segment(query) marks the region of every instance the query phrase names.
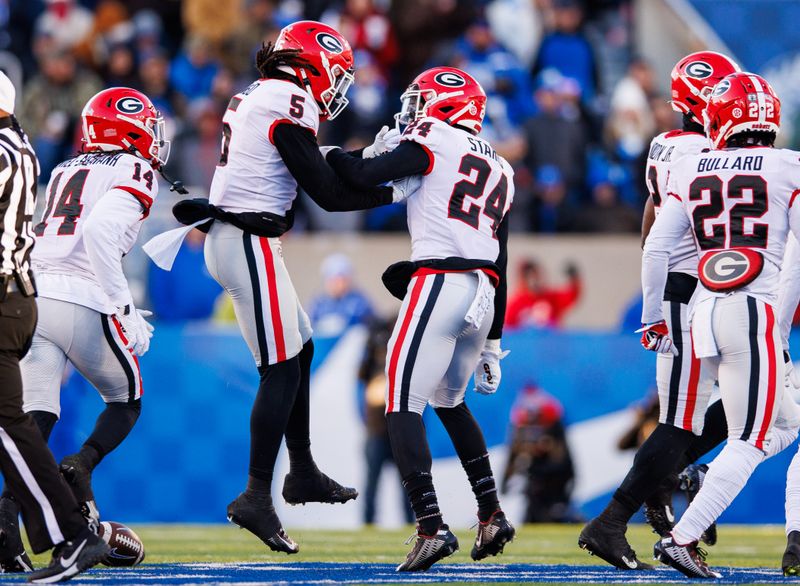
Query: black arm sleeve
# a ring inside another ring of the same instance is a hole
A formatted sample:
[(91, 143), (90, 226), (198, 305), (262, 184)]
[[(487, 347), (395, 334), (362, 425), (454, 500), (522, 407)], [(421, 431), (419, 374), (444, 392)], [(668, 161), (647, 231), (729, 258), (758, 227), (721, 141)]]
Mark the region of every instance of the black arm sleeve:
[(422, 174), (428, 171), (431, 162), (429, 153), (418, 143), (411, 141), (403, 141), (397, 148), (392, 151), (374, 158), (364, 159), (350, 154), (338, 149), (329, 152), (326, 156), (328, 162), (342, 179), (353, 186), (364, 189), (405, 177)]
[(499, 272), (500, 281), (495, 291), (495, 298), (494, 302), (495, 310), (493, 322), (488, 335), (488, 339), (496, 340), (502, 337), (507, 301), (507, 267), (508, 263), (507, 248), (508, 236), (509, 232), (508, 227), (508, 217), (509, 213), (507, 213), (497, 230), (497, 236), (499, 243), (499, 254), (496, 262)]
[(327, 211), (348, 211), (368, 209), (392, 203), (392, 189), (387, 187), (372, 187), (368, 189), (354, 189), (342, 181), (322, 156), (315, 136), (309, 129), (293, 124), (279, 124), (273, 132), (273, 141), (285, 165), (303, 190), (322, 208)]

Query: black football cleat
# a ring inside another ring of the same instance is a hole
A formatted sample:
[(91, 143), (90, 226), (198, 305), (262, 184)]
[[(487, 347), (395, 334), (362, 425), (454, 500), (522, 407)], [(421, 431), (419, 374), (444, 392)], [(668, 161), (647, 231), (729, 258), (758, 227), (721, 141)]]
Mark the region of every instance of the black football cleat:
[(669, 536), (658, 541), (654, 547), (654, 558), (679, 571), (689, 578), (698, 578), (711, 579), (722, 578), (721, 574), (710, 569), (706, 562), (706, 552), (698, 547), (696, 542), (685, 545), (681, 545), (675, 542), (673, 537)]
[(649, 505), (645, 504), (644, 511), (645, 517), (647, 522), (651, 527), (655, 533), (662, 537), (670, 535), (675, 523), (674, 512), (671, 505), (659, 504), (653, 504)]
[(286, 475), (282, 491), (282, 495), (286, 503), (293, 505), (303, 504), (314, 502), (332, 504), (344, 503), (357, 498), (358, 492), (355, 488), (345, 487), (330, 478), (319, 470), (306, 474), (290, 473)]
[(787, 546), (783, 556), (781, 565), (784, 576), (791, 577), (795, 577), (800, 576), (800, 532), (796, 531), (791, 531), (787, 537)]
[(20, 573), (33, 571), (33, 565), (24, 548), (19, 529), (19, 507), (16, 501), (4, 496), (0, 501), (0, 573)]
[(490, 556), (495, 556), (503, 552), (505, 545), (513, 540), (516, 532), (514, 527), (507, 519), (505, 515), (502, 511), (496, 511), (487, 522), (479, 522), (477, 526), (477, 533), (475, 542), (471, 551), (471, 557), (474, 561), (478, 561)]
[(35, 583), (53, 583), (68, 580), (78, 574), (91, 568), (104, 560), (110, 551), (110, 546), (87, 526), (79, 535), (71, 540), (63, 542), (54, 548), (50, 565), (29, 574), (28, 581)]
[[(679, 476), (679, 487), (681, 491), (685, 492), (687, 501), (690, 505), (703, 485), (705, 476), (708, 471), (708, 465), (704, 464), (691, 464), (682, 471)], [(701, 541), (712, 547), (717, 543), (717, 528), (716, 523), (712, 523), (701, 536)]]
[(280, 521), (272, 505), (263, 505), (253, 501), (243, 492), (232, 502), (227, 506), (227, 515), (228, 521), (251, 532), (273, 551), (289, 554), (295, 554), (299, 552), (299, 545), (288, 536), (283, 529)]
[(63, 458), (59, 467), (62, 475), (71, 489), (80, 506), (81, 513), (91, 525), (96, 525), (99, 521), (99, 512), (94, 499), (91, 480), (91, 470), (79, 454), (72, 454)]
[(625, 537), (626, 527), (613, 525), (600, 521), (598, 517), (588, 522), (581, 532), (578, 541), (579, 547), (600, 558), (618, 569), (627, 570), (652, 570), (653, 566), (639, 560)]
[(408, 553), (405, 561), (396, 568), (396, 572), (413, 572), (426, 571), (436, 562), (455, 553), (459, 548), (457, 537), (450, 531), (448, 525), (441, 525), (435, 534), (428, 536), (421, 533), (419, 526), (416, 533), (406, 541), (406, 545), (415, 539), (413, 549)]

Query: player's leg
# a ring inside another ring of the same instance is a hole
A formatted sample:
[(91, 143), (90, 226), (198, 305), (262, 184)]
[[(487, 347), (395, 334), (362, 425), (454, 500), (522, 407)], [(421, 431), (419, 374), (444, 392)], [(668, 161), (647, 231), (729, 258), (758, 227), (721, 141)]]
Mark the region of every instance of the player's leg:
[(787, 546), (783, 556), (781, 565), (784, 575), (791, 576), (800, 575), (800, 448), (795, 454), (789, 466), (787, 473), (785, 509), (786, 513), (786, 526)]
[(455, 275), (436, 274), (416, 277), (412, 279), (388, 345), (386, 370), (387, 378), (387, 425), (393, 453), (405, 490), (417, 520), (417, 539), (405, 562), (398, 567), (398, 571), (413, 571), (426, 570), (435, 562), (453, 553), (458, 547), (457, 539), (443, 522), (431, 474), (432, 460), (422, 416), (423, 411), (444, 377), (449, 366), (457, 338), (463, 328), (467, 305), (464, 299), (468, 291)]
[(290, 415), (285, 434), (286, 445), (289, 454), (290, 470), (284, 480), (282, 495), (288, 504), (303, 504), (308, 502), (343, 503), (356, 498), (358, 494), (356, 489), (340, 485), (318, 469), (311, 452), (310, 429), (310, 390), (311, 366), (314, 354), (314, 345), (311, 336), (311, 326), (307, 316), (299, 303), (297, 307), (300, 330), (307, 339), (299, 355), (300, 381), (296, 399)]
[(779, 359), (780, 340), (774, 312), (771, 306), (742, 294), (716, 300), (713, 316), (713, 333), (720, 352), (718, 374), (721, 395), (728, 423), (729, 436), (727, 444), (710, 465), (702, 487), (686, 512), (672, 531), (672, 535), (657, 543), (656, 552), (660, 559), (687, 575), (694, 577), (713, 577), (717, 575), (705, 566), (704, 557), (697, 552), (696, 544), (703, 533), (729, 505), (742, 489), (757, 466), (764, 458), (783, 393), (783, 361)]
[(505, 544), (514, 539), (515, 531), (500, 507), (495, 480), (491, 467), (487, 446), (481, 429), (465, 402), (465, 390), (484, 345), (493, 314), (491, 310), (485, 318), (480, 330), (469, 329), (457, 340), (454, 354), (444, 380), (437, 390), (431, 403), (449, 435), (470, 483), (478, 505), (478, 524), (476, 540), (471, 552), (472, 559), (476, 561), (502, 552)]
[(138, 420), (142, 407), (143, 386), (139, 361), (126, 347), (127, 339), (121, 326), (115, 316), (104, 314), (83, 306), (73, 305), (75, 318), (72, 342), (67, 349), (67, 356), (76, 369), (92, 384), (102, 397), (105, 407), (96, 420), (94, 429), (78, 451), (63, 458), (60, 467), (86, 517), (98, 521), (99, 515), (92, 488), (92, 473), (102, 460), (120, 445), (130, 433)]
[(251, 412), (250, 425), (251, 441), (249, 475), (246, 489), (227, 507), (228, 519), (255, 534), (271, 549), (291, 554), (299, 551), (299, 547), (284, 531), (272, 504), (271, 489), (275, 463), (300, 384), (301, 373), (299, 356), (303, 343), (298, 321), (297, 298), (280, 255), (280, 244), (276, 239), (258, 238), (227, 224), (215, 222), (210, 229), (205, 245), (206, 264), (211, 274), (230, 295), (241, 332), (254, 357), (261, 378)]
[(703, 368), (693, 352), (685, 304), (674, 301), (664, 301), (664, 311), (668, 326), (680, 356), (659, 355), (657, 359), (657, 382), (660, 406), (659, 423), (637, 452), (632, 467), (604, 510), (584, 527), (579, 538), (579, 546), (621, 569), (646, 569), (651, 566), (640, 561), (627, 541), (625, 534), (629, 520), (670, 475), (674, 474), (683, 455), (701, 431), (703, 418), (715, 376)]

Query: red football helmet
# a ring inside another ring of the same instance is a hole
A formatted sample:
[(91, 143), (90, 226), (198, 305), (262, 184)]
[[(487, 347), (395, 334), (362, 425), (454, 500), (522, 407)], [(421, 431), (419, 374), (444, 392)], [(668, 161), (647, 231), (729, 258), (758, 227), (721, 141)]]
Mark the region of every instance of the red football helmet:
[(163, 166), (168, 160), (170, 143), (165, 139), (164, 120), (147, 96), (132, 88), (116, 87), (101, 91), (88, 101), (81, 114), (82, 119), (84, 151), (89, 152), (126, 150), (148, 161), (156, 168)]
[(454, 126), (460, 126), (477, 135), (480, 131), (485, 113), (487, 97), (483, 89), (475, 79), (462, 70), (451, 67), (436, 67), (425, 71), (416, 77), (401, 96), (402, 104), (401, 112), (394, 116), (399, 124), (406, 125), (423, 116), (434, 117)]
[(688, 55), (679, 61), (674, 67), (671, 73), (671, 84), (672, 106), (674, 110), (684, 113), (689, 113), (698, 124), (703, 124), (703, 118), (702, 113), (706, 106), (712, 89), (721, 79), (733, 73), (741, 71), (740, 67), (732, 60), (723, 54), (711, 51), (700, 51)]
[(717, 149), (725, 147), (731, 137), (736, 134), (749, 131), (778, 134), (780, 127), (781, 102), (767, 81), (754, 73), (740, 72), (727, 76), (714, 87), (704, 114), (705, 122), (705, 129), (713, 148)]
[(332, 120), (342, 112), (349, 102), (345, 96), (349, 88), (354, 83), (354, 59), (352, 50), (347, 40), (332, 27), (316, 21), (300, 21), (283, 27), (275, 43), (275, 50), (298, 50), (301, 58), (308, 63), (308, 67), (292, 69), (292, 73), (305, 85), (319, 104), (324, 118)]

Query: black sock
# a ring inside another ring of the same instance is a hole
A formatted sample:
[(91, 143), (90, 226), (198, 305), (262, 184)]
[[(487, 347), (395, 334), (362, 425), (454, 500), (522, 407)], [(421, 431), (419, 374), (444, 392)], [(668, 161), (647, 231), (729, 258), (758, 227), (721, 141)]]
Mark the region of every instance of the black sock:
[(314, 351), (313, 340), (309, 340), (303, 347), (299, 355), (300, 381), (297, 394), (286, 428), (285, 438), (290, 462), (290, 473), (303, 475), (315, 472), (317, 468), (310, 449), (310, 374)]
[(387, 413), (387, 425), (393, 453), (405, 490), (415, 514), (421, 532), (426, 535), (434, 535), (442, 524), (442, 518), (431, 474), (432, 459), (427, 440), (424, 424), (419, 414), (407, 412)]
[(674, 471), (683, 455), (696, 436), (690, 432), (665, 424), (659, 424), (638, 450), (633, 465), (607, 507), (600, 515), (605, 521), (625, 525), (651, 494), (658, 489), (660, 483)]
[(92, 471), (103, 458), (120, 445), (134, 427), (141, 413), (141, 399), (123, 403), (108, 403), (97, 419), (94, 430), (81, 448), (80, 455)]
[(46, 442), (48, 442), (53, 428), (58, 420), (58, 416), (50, 412), (44, 411), (32, 411), (28, 413), (33, 419)]
[(263, 478), (257, 478), (249, 475), (245, 492), (250, 499), (264, 505), (272, 506), (271, 490), (272, 478), (272, 474), (265, 474)]
[(290, 413), (296, 397), (300, 379), (300, 370), (298, 356), (277, 364), (260, 367), (259, 371), (261, 375), (258, 391), (251, 410), (250, 427), (251, 438), (249, 475), (257, 479), (271, 482), (277, 457), (286, 428)]
[(489, 457), (483, 434), (480, 427), (465, 402), (453, 408), (436, 408), (435, 411), (442, 422), (450, 437), (467, 475), (478, 504), (478, 517), (480, 521), (485, 522), (496, 512), (500, 510), (495, 481), (491, 468)]

